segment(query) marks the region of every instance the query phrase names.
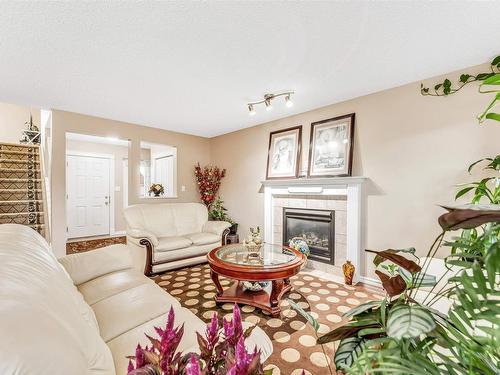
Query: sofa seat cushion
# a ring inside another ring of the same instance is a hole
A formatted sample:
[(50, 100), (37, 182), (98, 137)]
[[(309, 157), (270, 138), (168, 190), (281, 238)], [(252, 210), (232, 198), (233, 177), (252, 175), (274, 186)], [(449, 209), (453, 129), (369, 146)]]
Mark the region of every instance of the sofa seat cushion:
[(102, 300), (96, 303), (92, 306), (98, 322), (101, 336), (105, 342), (107, 342), (132, 329), (169, 311), (171, 306), (180, 307), (179, 302), (173, 297), (165, 292), (157, 285), (150, 283), (146, 283), (124, 291)]
[(154, 284), (154, 281), (144, 276), (142, 273), (135, 269), (127, 269), (121, 271), (110, 273), (91, 280), (78, 286), (78, 289), (88, 304), (92, 305), (102, 300), (127, 290), (143, 284)]
[(202, 232), (198, 233), (194, 233), (185, 235), (185, 237), (192, 241), (193, 245), (203, 245), (215, 243), (221, 241), (221, 237), (218, 235), (211, 233)]
[(186, 248), (192, 245), (192, 241), (186, 237), (174, 236), (169, 237), (160, 237), (158, 246), (154, 247), (155, 251), (161, 252), (174, 250)]
[(201, 256), (206, 255), (210, 250), (214, 248), (214, 246), (209, 244), (210, 245), (192, 246), (187, 248), (161, 252), (155, 252), (153, 255), (154, 262), (169, 262), (173, 261)]

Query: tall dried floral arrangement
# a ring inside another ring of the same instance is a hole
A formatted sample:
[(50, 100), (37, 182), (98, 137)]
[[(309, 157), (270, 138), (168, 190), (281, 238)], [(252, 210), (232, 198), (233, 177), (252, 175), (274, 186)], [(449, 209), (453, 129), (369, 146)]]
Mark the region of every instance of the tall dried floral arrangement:
[(217, 195), (218, 190), (219, 190), (222, 178), (224, 178), (226, 173), (226, 169), (221, 169), (216, 166), (209, 166), (201, 167), (199, 163), (195, 167), (195, 175), (197, 183), (201, 201), (209, 208), (214, 201)]

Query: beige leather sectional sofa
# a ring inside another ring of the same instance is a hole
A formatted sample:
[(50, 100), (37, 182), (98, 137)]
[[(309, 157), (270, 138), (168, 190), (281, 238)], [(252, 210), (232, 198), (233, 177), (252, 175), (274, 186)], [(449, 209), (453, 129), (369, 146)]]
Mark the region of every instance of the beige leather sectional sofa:
[[(0, 296), (0, 374), (73, 375), (93, 374), (104, 375), (126, 375), (127, 355), (133, 355), (137, 343), (149, 344), (144, 334), (155, 335), (153, 326), (164, 326), (170, 306), (174, 308), (177, 324), (185, 323), (185, 333), (178, 349), (184, 352), (199, 351), (195, 332), (204, 333), (206, 325), (190, 311), (182, 307), (177, 299), (170, 295), (133, 267), (130, 249), (125, 245), (115, 245), (89, 252), (71, 255), (57, 260), (45, 240), (35, 231), (25, 226), (14, 224), (2, 224), (0, 228)], [(272, 353), (272, 344), (264, 332), (256, 327), (246, 342), (251, 349), (257, 342), (264, 360)]]
[(206, 207), (199, 203), (173, 203), (171, 204), (140, 204), (127, 207), (123, 212), (127, 223), (127, 242), (132, 248), (135, 263), (139, 269), (144, 269), (145, 274), (149, 275), (167, 270), (199, 263), (206, 262), (206, 253), (222, 244), (231, 224), (223, 221), (208, 221), (208, 212)]

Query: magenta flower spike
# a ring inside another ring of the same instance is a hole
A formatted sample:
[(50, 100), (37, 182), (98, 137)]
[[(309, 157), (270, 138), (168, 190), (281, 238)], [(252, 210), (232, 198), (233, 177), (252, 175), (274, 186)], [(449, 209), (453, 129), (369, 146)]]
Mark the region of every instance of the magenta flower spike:
[(201, 370), (199, 366), (199, 363), (195, 355), (191, 355), (189, 363), (186, 368), (186, 375), (201, 375)]
[(168, 315), (166, 324), (164, 328), (155, 327), (158, 339), (145, 334), (152, 344), (143, 348), (140, 344), (137, 345), (135, 355), (129, 363), (127, 373), (131, 375), (177, 375), (181, 374), (192, 375), (212, 375), (216, 374), (237, 375), (262, 374), (262, 365), (260, 361), (260, 353), (255, 348), (252, 353), (247, 352), (244, 341), (244, 334), (240, 310), (235, 303), (233, 310), (233, 320), (223, 319), (223, 334), (221, 331), (217, 313), (214, 313), (205, 331), (205, 337), (196, 332), (201, 354), (186, 354), (176, 351), (184, 333), (184, 325), (174, 328), (175, 318), (174, 310), (171, 308)]
[(135, 369), (133, 363), (131, 362), (133, 361), (129, 359), (128, 367), (127, 370), (127, 374), (130, 374)]
[(206, 336), (208, 342), (211, 347), (214, 347), (215, 345), (219, 340), (219, 332), (218, 315), (216, 311), (212, 316), (211, 321), (209, 325), (207, 325)]
[(233, 347), (237, 345), (239, 339), (243, 334), (241, 315), (240, 309), (238, 307), (236, 303), (233, 308), (233, 317), (232, 321), (224, 320), (224, 332), (226, 340), (228, 340), (229, 344)]
[(138, 344), (136, 348), (135, 355), (135, 357), (136, 367), (139, 368), (145, 365), (145, 359), (144, 352), (140, 344)]

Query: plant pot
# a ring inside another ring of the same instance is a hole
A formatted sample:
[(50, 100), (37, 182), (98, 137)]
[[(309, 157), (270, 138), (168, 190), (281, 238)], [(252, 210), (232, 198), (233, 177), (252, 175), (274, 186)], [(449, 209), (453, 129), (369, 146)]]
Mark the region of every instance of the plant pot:
[(154, 196), (156, 197), (160, 197), (160, 194), (162, 193), (158, 192), (154, 192)]
[(230, 234), (234, 234), (233, 235), (237, 233), (238, 225), (238, 223), (234, 223), (234, 225), (233, 223), (229, 229), (230, 230)]

